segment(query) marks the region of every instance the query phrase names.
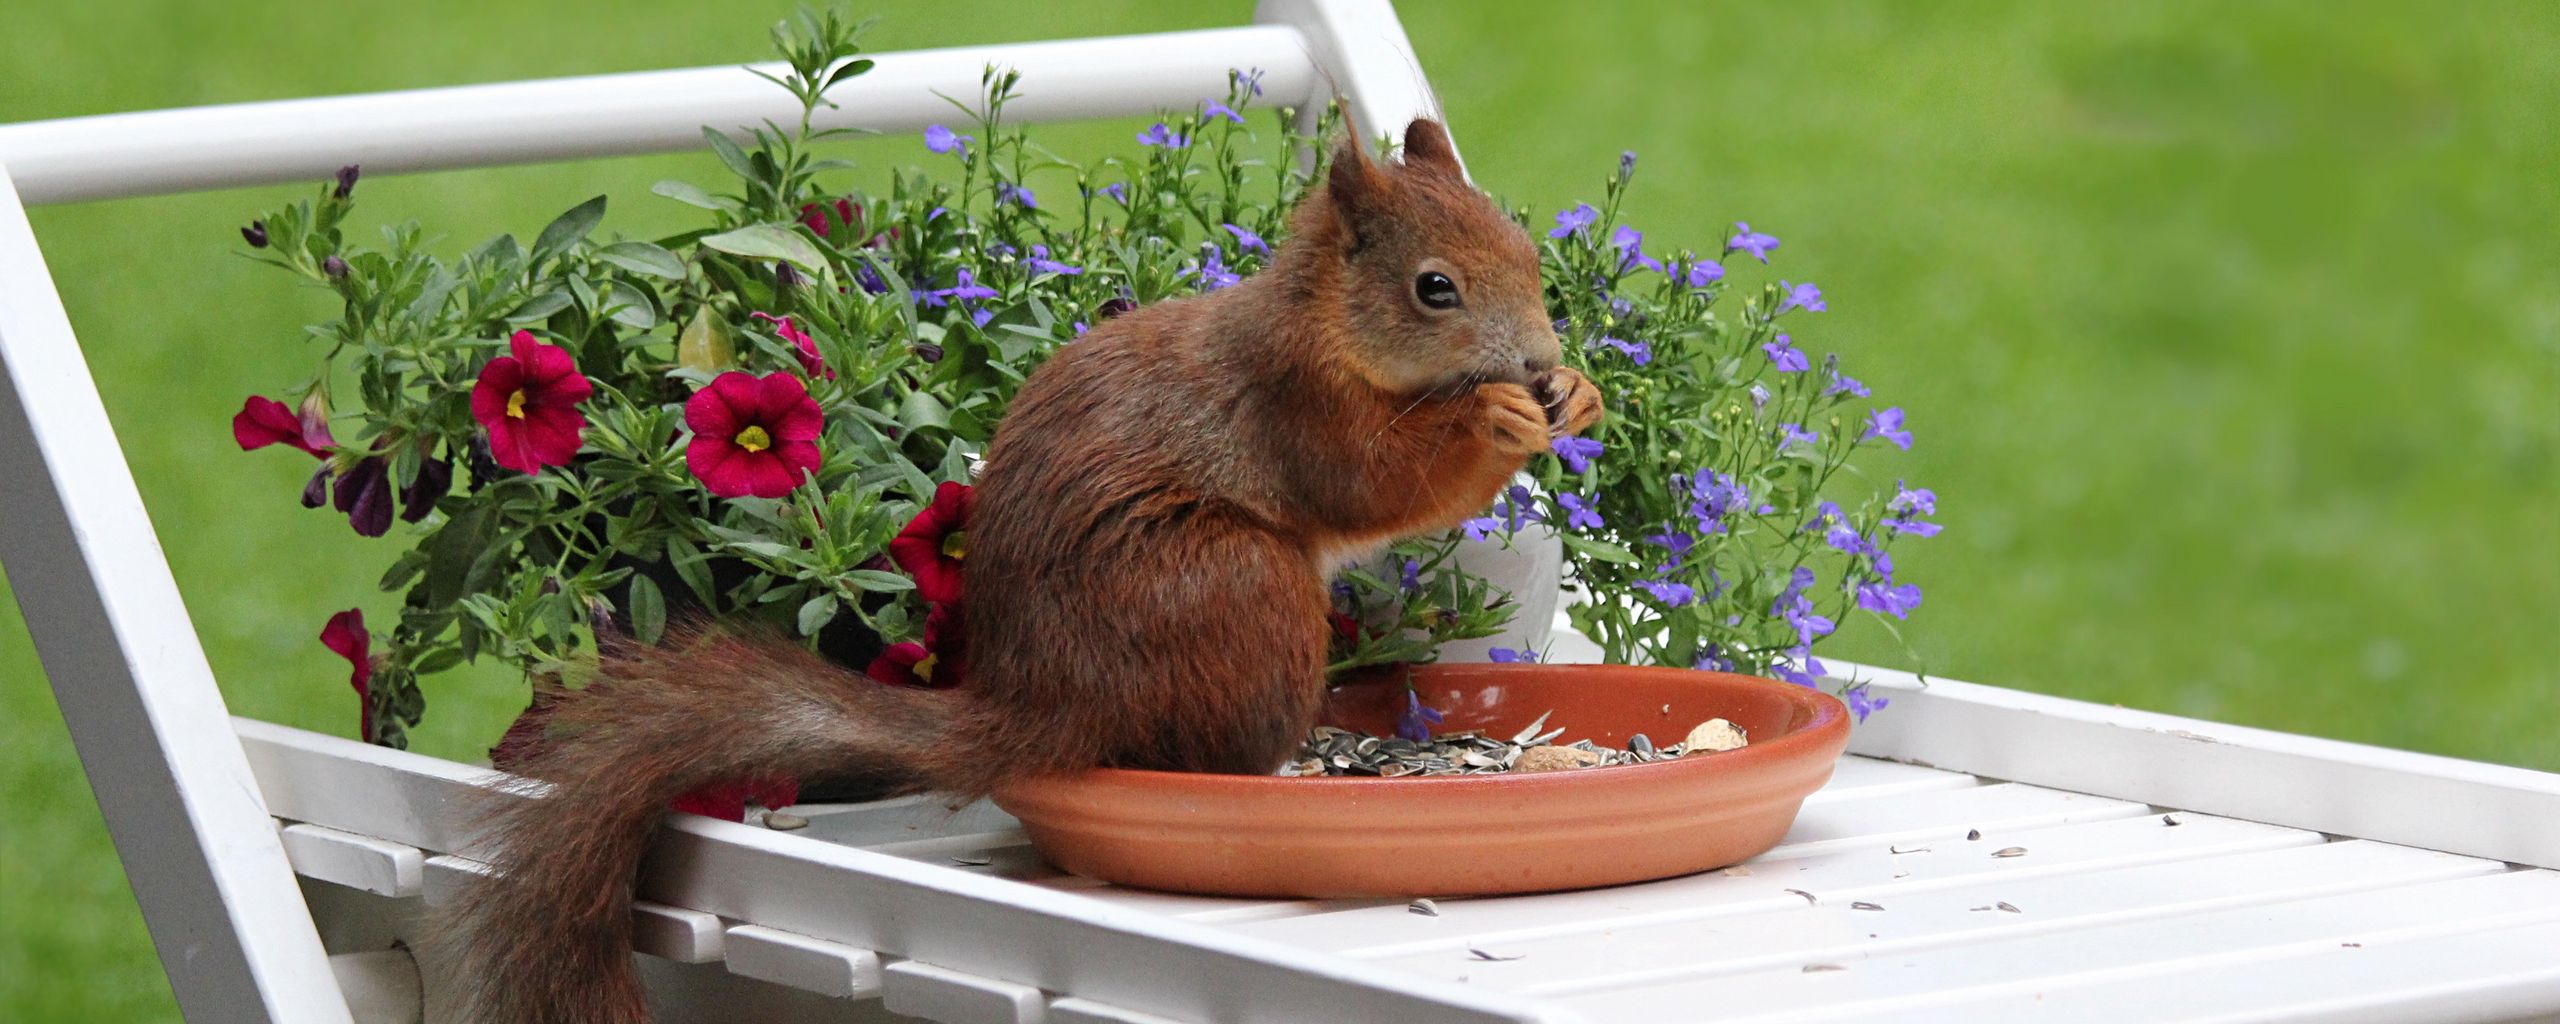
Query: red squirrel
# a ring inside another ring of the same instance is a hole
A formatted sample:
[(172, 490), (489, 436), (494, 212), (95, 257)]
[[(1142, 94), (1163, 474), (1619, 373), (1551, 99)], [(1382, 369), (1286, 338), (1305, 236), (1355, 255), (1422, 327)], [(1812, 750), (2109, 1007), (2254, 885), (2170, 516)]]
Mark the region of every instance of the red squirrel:
[(493, 874), (469, 885), (441, 922), (446, 963), (469, 1020), (486, 1024), (635, 1024), (649, 1018), (631, 955), (631, 898), (638, 867), (671, 798), (709, 783), (744, 777), (856, 777), (965, 802), (1027, 777), (1106, 766), (1269, 775), (1300, 745), (1325, 696), (1327, 577), (1335, 566), (1398, 538), (1446, 529), (1486, 507), (1529, 457), (1602, 416), (1597, 387), (1565, 366), (1543, 302), (1538, 252), (1526, 232), (1466, 181), (1442, 126), (1425, 118), (1407, 128), (1400, 164), (1374, 160), (1346, 137), (1266, 270), (1220, 292), (1153, 305), (1107, 322), (1054, 355), (1024, 383), (984, 457), (967, 532), (967, 681), (951, 690), (887, 686), (835, 665), (782, 638), (706, 629), (608, 652), (592, 683), (559, 699), (544, 744), (518, 771), (552, 786), (547, 798), (500, 801), (483, 821)]

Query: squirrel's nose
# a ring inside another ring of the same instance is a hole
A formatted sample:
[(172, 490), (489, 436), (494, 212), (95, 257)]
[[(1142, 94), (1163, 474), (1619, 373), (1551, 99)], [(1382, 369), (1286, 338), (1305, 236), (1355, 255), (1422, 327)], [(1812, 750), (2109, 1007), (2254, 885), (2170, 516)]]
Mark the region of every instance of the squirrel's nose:
[(1539, 375), (1554, 369), (1557, 364), (1557, 360), (1533, 356), (1522, 359), (1522, 368), (1532, 376)]

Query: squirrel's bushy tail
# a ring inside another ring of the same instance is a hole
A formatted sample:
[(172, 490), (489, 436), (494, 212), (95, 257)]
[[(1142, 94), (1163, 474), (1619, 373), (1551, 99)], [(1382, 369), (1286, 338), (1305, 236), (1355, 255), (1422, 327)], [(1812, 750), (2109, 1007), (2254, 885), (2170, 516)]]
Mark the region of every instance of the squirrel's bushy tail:
[(957, 692), (894, 687), (849, 672), (784, 640), (688, 629), (645, 651), (607, 651), (596, 683), (562, 695), (553, 708), (544, 739), (515, 770), (552, 788), (538, 798), (495, 794), (476, 851), (489, 860), (494, 873), (471, 883), (437, 921), (433, 939), (462, 1005), (460, 1019), (481, 1024), (639, 1024), (650, 1018), (634, 967), (630, 905), (638, 867), (671, 800), (706, 785), (747, 778), (872, 777), (909, 792), (940, 788), (934, 763), (964, 699)]

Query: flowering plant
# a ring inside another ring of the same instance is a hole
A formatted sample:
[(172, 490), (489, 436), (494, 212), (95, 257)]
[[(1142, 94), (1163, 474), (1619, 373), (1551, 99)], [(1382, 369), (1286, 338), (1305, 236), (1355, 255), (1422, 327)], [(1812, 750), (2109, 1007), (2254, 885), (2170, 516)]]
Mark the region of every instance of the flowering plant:
[[(769, 620), (831, 658), (893, 685), (950, 686), (966, 677), (964, 573), (970, 472), (1017, 387), (1048, 353), (1137, 304), (1228, 287), (1269, 259), (1293, 204), (1319, 173), (1285, 109), (1269, 137), (1251, 130), (1261, 73), (1236, 70), (1225, 93), (1136, 131), (1134, 150), (1080, 165), (1040, 150), (1002, 116), (1020, 76), (991, 66), (964, 122), (927, 128), (921, 147), (936, 171), (900, 174), (883, 194), (840, 193), (821, 182), (846, 164), (820, 155), (845, 132), (813, 125), (832, 88), (867, 71), (855, 24), (803, 10), (773, 32), (787, 71), (769, 77), (799, 100), (799, 122), (704, 137), (733, 179), (723, 192), (670, 180), (652, 191), (704, 211), (702, 227), (657, 240), (600, 239), (605, 197), (568, 209), (525, 244), (505, 235), (441, 260), (415, 222), (391, 227), (370, 247), (344, 237), (359, 174), (348, 166), (314, 198), (270, 211), (242, 230), (252, 255), (338, 295), (341, 315), (309, 330), (326, 351), (286, 400), (250, 397), (232, 426), (242, 449), (284, 444), (320, 459), (301, 500), (331, 506), (367, 537), (407, 521), (414, 537), (379, 582), (402, 599), (396, 619), (370, 630), (354, 609), (331, 618), (322, 639), (350, 662), (366, 740), (398, 746), (425, 712), (421, 679), (484, 656), (521, 668), (534, 685), (529, 714), (492, 752), (501, 764), (539, 734), (541, 710), (606, 635), (654, 644), (675, 615)], [(1814, 497), (1861, 441), (1816, 421), (1856, 383), (1803, 365), (1747, 368), (1736, 352), (1767, 343), (1780, 313), (1822, 307), (1810, 284), (1766, 292), (1731, 326), (1710, 311), (1724, 286), (1711, 260), (1648, 257), (1613, 220), (1629, 171), (1622, 167), (1604, 211), (1569, 211), (1546, 247), (1551, 294), (1569, 350), (1610, 396), (1613, 412), (1593, 441), (1566, 439), (1538, 469), (1545, 490), (1517, 489), (1463, 532), (1479, 542), (1541, 518), (1562, 525), (1577, 583), (1604, 598), (1574, 612), (1613, 657), (1807, 674), (1825, 599), (1883, 601), (1897, 615), (1918, 597), (1891, 576), (1891, 537), (1929, 531), (1925, 490), (1849, 514)], [(1456, 567), (1457, 531), (1397, 545), (1380, 563), (1344, 569), (1337, 586), (1335, 671), (1430, 660), (1442, 642), (1493, 634), (1510, 618), (1508, 595)], [(1838, 591), (1788, 575), (1821, 548), (1837, 549), (1861, 582)], [(718, 810), (773, 792), (782, 780), (746, 780), (695, 801)], [(1745, 232), (1734, 246), (1764, 255), (1777, 241)], [(1896, 411), (1869, 436), (1903, 437)]]
[[(254, 256), (338, 294), (341, 316), (310, 330), (326, 351), (289, 402), (252, 396), (232, 424), (242, 449), (286, 444), (321, 460), (302, 495), (306, 507), (335, 506), (363, 536), (384, 536), (398, 517), (416, 530), (380, 583), (403, 598), (396, 620), (372, 631), (353, 609), (330, 620), (327, 645), (351, 661), (365, 739), (398, 746), (425, 711), (420, 679), (485, 656), (520, 667), (534, 683), (532, 730), (546, 689), (574, 677), (602, 634), (655, 642), (673, 615), (770, 619), (830, 657), (897, 685), (953, 685), (966, 673), (959, 645), (969, 472), (1019, 384), (1050, 351), (1138, 304), (1228, 287), (1269, 258), (1287, 212), (1320, 168), (1301, 168), (1302, 136), (1251, 131), (1261, 73), (1236, 71), (1226, 93), (1137, 131), (1132, 152), (1079, 166), (1043, 152), (1001, 117), (1019, 76), (990, 67), (966, 122), (927, 129), (922, 148), (939, 173), (907, 173), (879, 196), (829, 191), (820, 179), (846, 165), (820, 153), (845, 132), (812, 126), (831, 88), (866, 71), (852, 23), (805, 11), (775, 29), (800, 123), (751, 130), (744, 145), (707, 128), (704, 138), (735, 179), (726, 192), (670, 180), (653, 191), (706, 212), (704, 227), (659, 240), (600, 240), (604, 196), (567, 210), (526, 245), (502, 235), (447, 261), (430, 254), (416, 223), (389, 228), (373, 247), (344, 237), (359, 172), (347, 167), (313, 199), (268, 212), (242, 230)], [(1449, 580), (1429, 612), (1420, 588), (1370, 602), (1417, 632), (1371, 630), (1341, 652), (1343, 666), (1425, 659), (1440, 640), (1491, 633), (1506, 617), (1481, 582)], [(1448, 537), (1399, 549), (1440, 567), (1457, 541)], [(523, 727), (494, 753), (504, 763)]]
[[(1827, 670), (1811, 651), (1853, 610), (1868, 613), (1889, 632), (1921, 602), (1920, 587), (1897, 577), (1892, 549), (1900, 540), (1938, 534), (1935, 493), (1900, 482), (1843, 505), (1861, 453), (1886, 445), (1908, 451), (1914, 442), (1901, 407), (1875, 408), (1868, 385), (1844, 373), (1835, 354), (1816, 361), (1793, 339), (1803, 317), (1828, 310), (1818, 285), (1790, 280), (1738, 285), (1725, 266), (1769, 265), (1781, 240), (1742, 222), (1711, 256), (1692, 251), (1648, 252), (1642, 233), (1618, 220), (1638, 160), (1623, 153), (1598, 208), (1585, 203), (1556, 214), (1542, 247), (1551, 308), (1568, 357), (1607, 394), (1611, 414), (1586, 436), (1556, 439), (1555, 458), (1535, 464), (1542, 488), (1515, 487), (1463, 530), (1473, 537), (1509, 536), (1533, 520), (1557, 528), (1567, 552), (1568, 582), (1591, 597), (1567, 612), (1612, 662), (1667, 664), (1766, 675), (1813, 687)], [(1887, 702), (1852, 684), (1843, 693), (1860, 719)], [(1741, 308), (1728, 316), (1718, 305), (1738, 289)]]

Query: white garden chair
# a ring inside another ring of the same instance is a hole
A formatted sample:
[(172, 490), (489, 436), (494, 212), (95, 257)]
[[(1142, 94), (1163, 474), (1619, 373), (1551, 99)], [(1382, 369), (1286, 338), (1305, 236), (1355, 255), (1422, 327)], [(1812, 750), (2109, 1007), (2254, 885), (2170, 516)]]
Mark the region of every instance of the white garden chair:
[[(918, 800), (806, 809), (812, 826), (793, 834), (692, 817), (670, 823), (643, 884), (641, 951), (669, 1020), (859, 1020), (899, 1013), (958, 1023), (1927, 1019), (2506, 1020), (2560, 1013), (2560, 776), (2187, 720), (1981, 686), (1859, 669), (1892, 696), (1782, 846), (1743, 868), (1634, 887), (1440, 903), (1433, 917), (1392, 902), (1215, 900), (1118, 890), (1047, 870), (1002, 813), (982, 805), (952, 815)], [(106, 116), (0, 127), (0, 481), (0, 553), (102, 807), (180, 1005), (192, 1021), (445, 1020), (400, 941), (457, 875), (479, 869), (453, 805), (487, 770), (248, 720), (207, 731), (227, 714), (30, 228), (23, 206), (320, 178), (342, 163), (403, 173), (694, 148), (699, 125), (745, 125), (789, 113), (779, 92), (738, 68), (710, 68)], [(1261, 67), (1281, 104), (1337, 90), (1373, 129), (1438, 109), (1401, 28), (1384, 0), (1265, 0), (1249, 28), (892, 54), (841, 92), (836, 121), (897, 132), (921, 129), (990, 62), (1018, 67), (1040, 86), (1008, 111), (1031, 120), (1140, 115), (1222, 91), (1228, 68)], [(1464, 836), (1416, 837), (1463, 857)], [(1608, 856), (1558, 837), (1557, 856)], [(1566, 631), (1563, 653), (1597, 654)]]

